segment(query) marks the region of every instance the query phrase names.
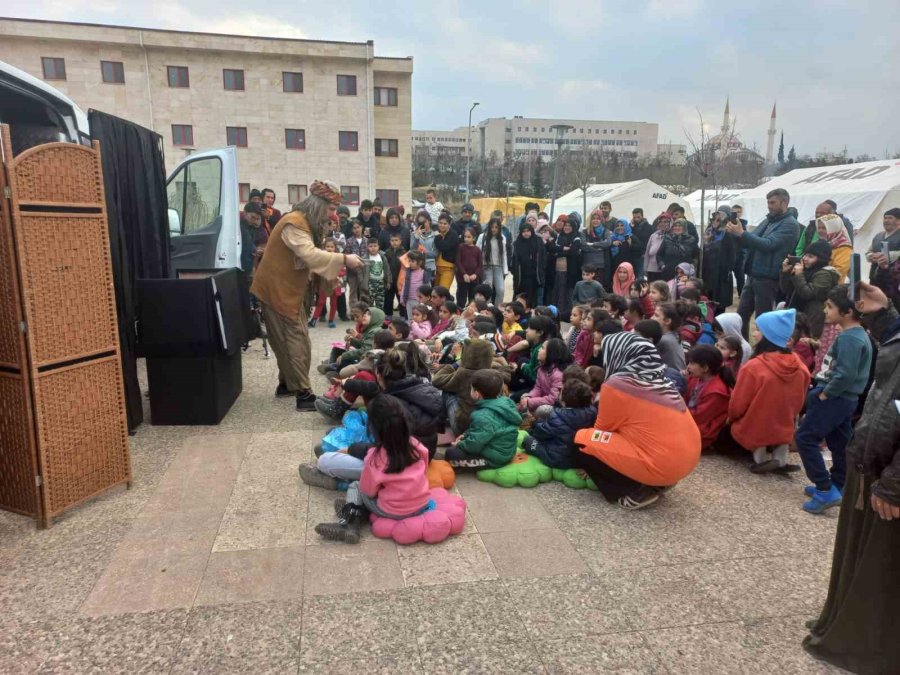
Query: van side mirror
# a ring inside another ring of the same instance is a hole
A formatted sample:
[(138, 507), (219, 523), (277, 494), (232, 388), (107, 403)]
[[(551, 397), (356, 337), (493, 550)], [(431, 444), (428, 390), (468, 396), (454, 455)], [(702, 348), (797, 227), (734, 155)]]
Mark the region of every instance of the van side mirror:
[(170, 236), (181, 236), (181, 227), (180, 216), (177, 210), (169, 208), (167, 211), (168, 217), (168, 225)]

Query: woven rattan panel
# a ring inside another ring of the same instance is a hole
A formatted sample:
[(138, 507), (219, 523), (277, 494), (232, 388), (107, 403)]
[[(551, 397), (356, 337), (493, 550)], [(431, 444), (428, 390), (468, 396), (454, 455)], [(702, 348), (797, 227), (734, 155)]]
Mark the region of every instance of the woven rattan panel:
[(31, 440), (31, 418), (28, 412), (27, 399), (27, 391), (21, 375), (0, 372), (0, 507), (33, 516), (38, 516), (38, 489), (35, 482), (36, 471), (36, 459)]
[(18, 214), (17, 235), (24, 277), (23, 285), (33, 368), (117, 349), (115, 302), (105, 220), (103, 215), (67, 214), (46, 214), (25, 212)]
[(78, 206), (100, 206), (103, 202), (103, 177), (98, 155), (94, 149), (70, 143), (58, 143), (36, 146), (15, 157), (15, 177), (11, 181), (15, 186), (17, 201), (21, 204), (54, 204)]
[(2, 190), (5, 185), (5, 173), (0, 166), (0, 365), (17, 369), (22, 369), (22, 337), (19, 325), (21, 320), (18, 287), (16, 280), (16, 267), (8, 201), (2, 197)]
[(45, 517), (50, 517), (116, 484), (130, 480), (127, 432), (120, 367), (118, 356), (85, 362), (72, 366), (39, 374), (34, 381), (34, 390), (39, 452), (43, 469)]

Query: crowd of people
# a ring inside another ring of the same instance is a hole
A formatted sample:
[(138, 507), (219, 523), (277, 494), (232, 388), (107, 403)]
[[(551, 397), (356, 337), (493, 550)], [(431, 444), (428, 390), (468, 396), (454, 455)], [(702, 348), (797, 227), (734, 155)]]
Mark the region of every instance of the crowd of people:
[[(900, 261), (900, 209), (890, 209), (868, 255), (871, 283), (846, 284), (854, 229), (826, 202), (809, 227), (801, 228), (784, 189), (768, 194), (769, 216), (750, 230), (736, 205), (719, 207), (701, 234), (675, 203), (649, 223), (637, 208), (629, 221), (612, 217), (612, 205), (604, 202), (584, 227), (577, 212), (550, 221), (535, 207), (525, 215), (513, 235), (499, 213), (482, 226), (468, 203), (456, 219), (429, 193), (426, 206), (410, 218), (400, 209), (364, 200), (355, 219), (338, 203), (339, 190), (324, 182), (315, 191), (328, 213), (306, 202), (280, 220), (272, 232), (253, 285), (267, 321), (279, 323), (272, 345), (279, 360), (279, 395), (297, 394), (298, 409), (315, 409), (338, 425), (357, 407), (368, 411), (367, 436), (332, 453), (317, 447), (317, 462), (299, 467), (306, 484), (347, 491), (336, 503), (337, 521), (316, 526), (324, 538), (355, 544), (369, 513), (401, 520), (429, 509), (428, 464), (441, 457), (459, 472), (501, 468), (520, 451), (592, 483), (605, 499), (628, 511), (652, 506), (695, 469), (704, 451), (746, 455), (752, 474), (804, 470), (810, 482), (797, 502), (810, 515), (841, 507), (829, 600), (805, 644), (815, 655), (847, 668), (896, 663), (898, 648), (880, 617), (871, 617), (866, 607), (900, 590), (894, 569), (900, 536), (900, 404), (900, 320), (896, 310)], [(309, 387), (308, 329), (315, 326), (329, 301), (331, 323), (343, 299), (353, 325), (317, 370), (328, 380), (329, 392), (316, 398)], [(280, 289), (280, 277), (300, 268), (319, 299), (303, 298), (300, 281)], [(513, 275), (513, 298), (503, 301), (506, 274)], [(731, 312), (735, 283), (739, 291), (737, 312)], [(799, 453), (800, 465), (790, 462), (791, 449)], [(754, 313), (753, 346), (748, 340)]]

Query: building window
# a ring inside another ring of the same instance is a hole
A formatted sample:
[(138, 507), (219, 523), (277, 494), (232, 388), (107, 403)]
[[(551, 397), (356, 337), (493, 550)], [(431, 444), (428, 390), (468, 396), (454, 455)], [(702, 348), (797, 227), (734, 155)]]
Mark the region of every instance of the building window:
[(289, 149), (306, 150), (305, 139), (305, 130), (301, 129), (285, 129), (285, 136), (286, 148)]
[(168, 86), (174, 88), (189, 88), (189, 72), (188, 67), (178, 66), (167, 66)]
[(381, 200), (385, 207), (393, 207), (398, 205), (399, 201), (399, 191), (395, 189), (376, 189), (376, 197)]
[(375, 155), (382, 157), (398, 157), (398, 141), (395, 139), (375, 139)]
[(339, 151), (358, 151), (358, 133), (354, 131), (339, 131)]
[(42, 57), (41, 62), (42, 60), (43, 77), (47, 80), (67, 80), (66, 75), (65, 62), (64, 58)]
[(337, 77), (337, 94), (340, 96), (357, 96), (357, 80), (355, 75), (339, 75)]
[(223, 69), (223, 79), (224, 89), (230, 91), (244, 91), (245, 87), (243, 70), (229, 69)]
[(360, 202), (359, 186), (349, 186), (341, 185), (342, 202), (347, 205), (358, 205)]
[(374, 87), (374, 106), (397, 106), (397, 88), (383, 87)]
[(178, 146), (194, 146), (192, 125), (186, 125), (172, 124), (172, 131), (173, 145)]
[(242, 147), (248, 147), (248, 142), (247, 127), (226, 127), (226, 144), (231, 146)]
[(303, 76), (302, 72), (283, 72), (283, 91), (290, 93), (303, 93)]
[(304, 184), (288, 184), (288, 200), (291, 205), (297, 204), (303, 201), (308, 195), (308, 187)]
[(123, 62), (106, 61), (101, 61), (101, 66), (102, 80), (104, 83), (125, 84), (124, 67)]
[(623, 131), (622, 129), (619, 129), (618, 132), (619, 135), (621, 135)]
[(239, 200), (241, 203), (245, 203), (249, 200), (250, 196), (251, 188), (249, 183), (239, 183)]

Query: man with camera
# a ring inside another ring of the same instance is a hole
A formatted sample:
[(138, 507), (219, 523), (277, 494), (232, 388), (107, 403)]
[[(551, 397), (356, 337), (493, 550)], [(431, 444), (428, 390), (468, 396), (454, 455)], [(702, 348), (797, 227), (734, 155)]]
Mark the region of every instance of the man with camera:
[(740, 246), (748, 252), (744, 268), (748, 278), (739, 299), (738, 312), (742, 319), (742, 333), (745, 339), (749, 336), (750, 320), (754, 313), (758, 316), (774, 309), (777, 296), (782, 262), (792, 252), (800, 234), (800, 226), (796, 219), (788, 213), (790, 196), (787, 190), (778, 187), (767, 194), (768, 215), (753, 232), (745, 231), (740, 223), (728, 222), (725, 226), (726, 232), (739, 240)]

